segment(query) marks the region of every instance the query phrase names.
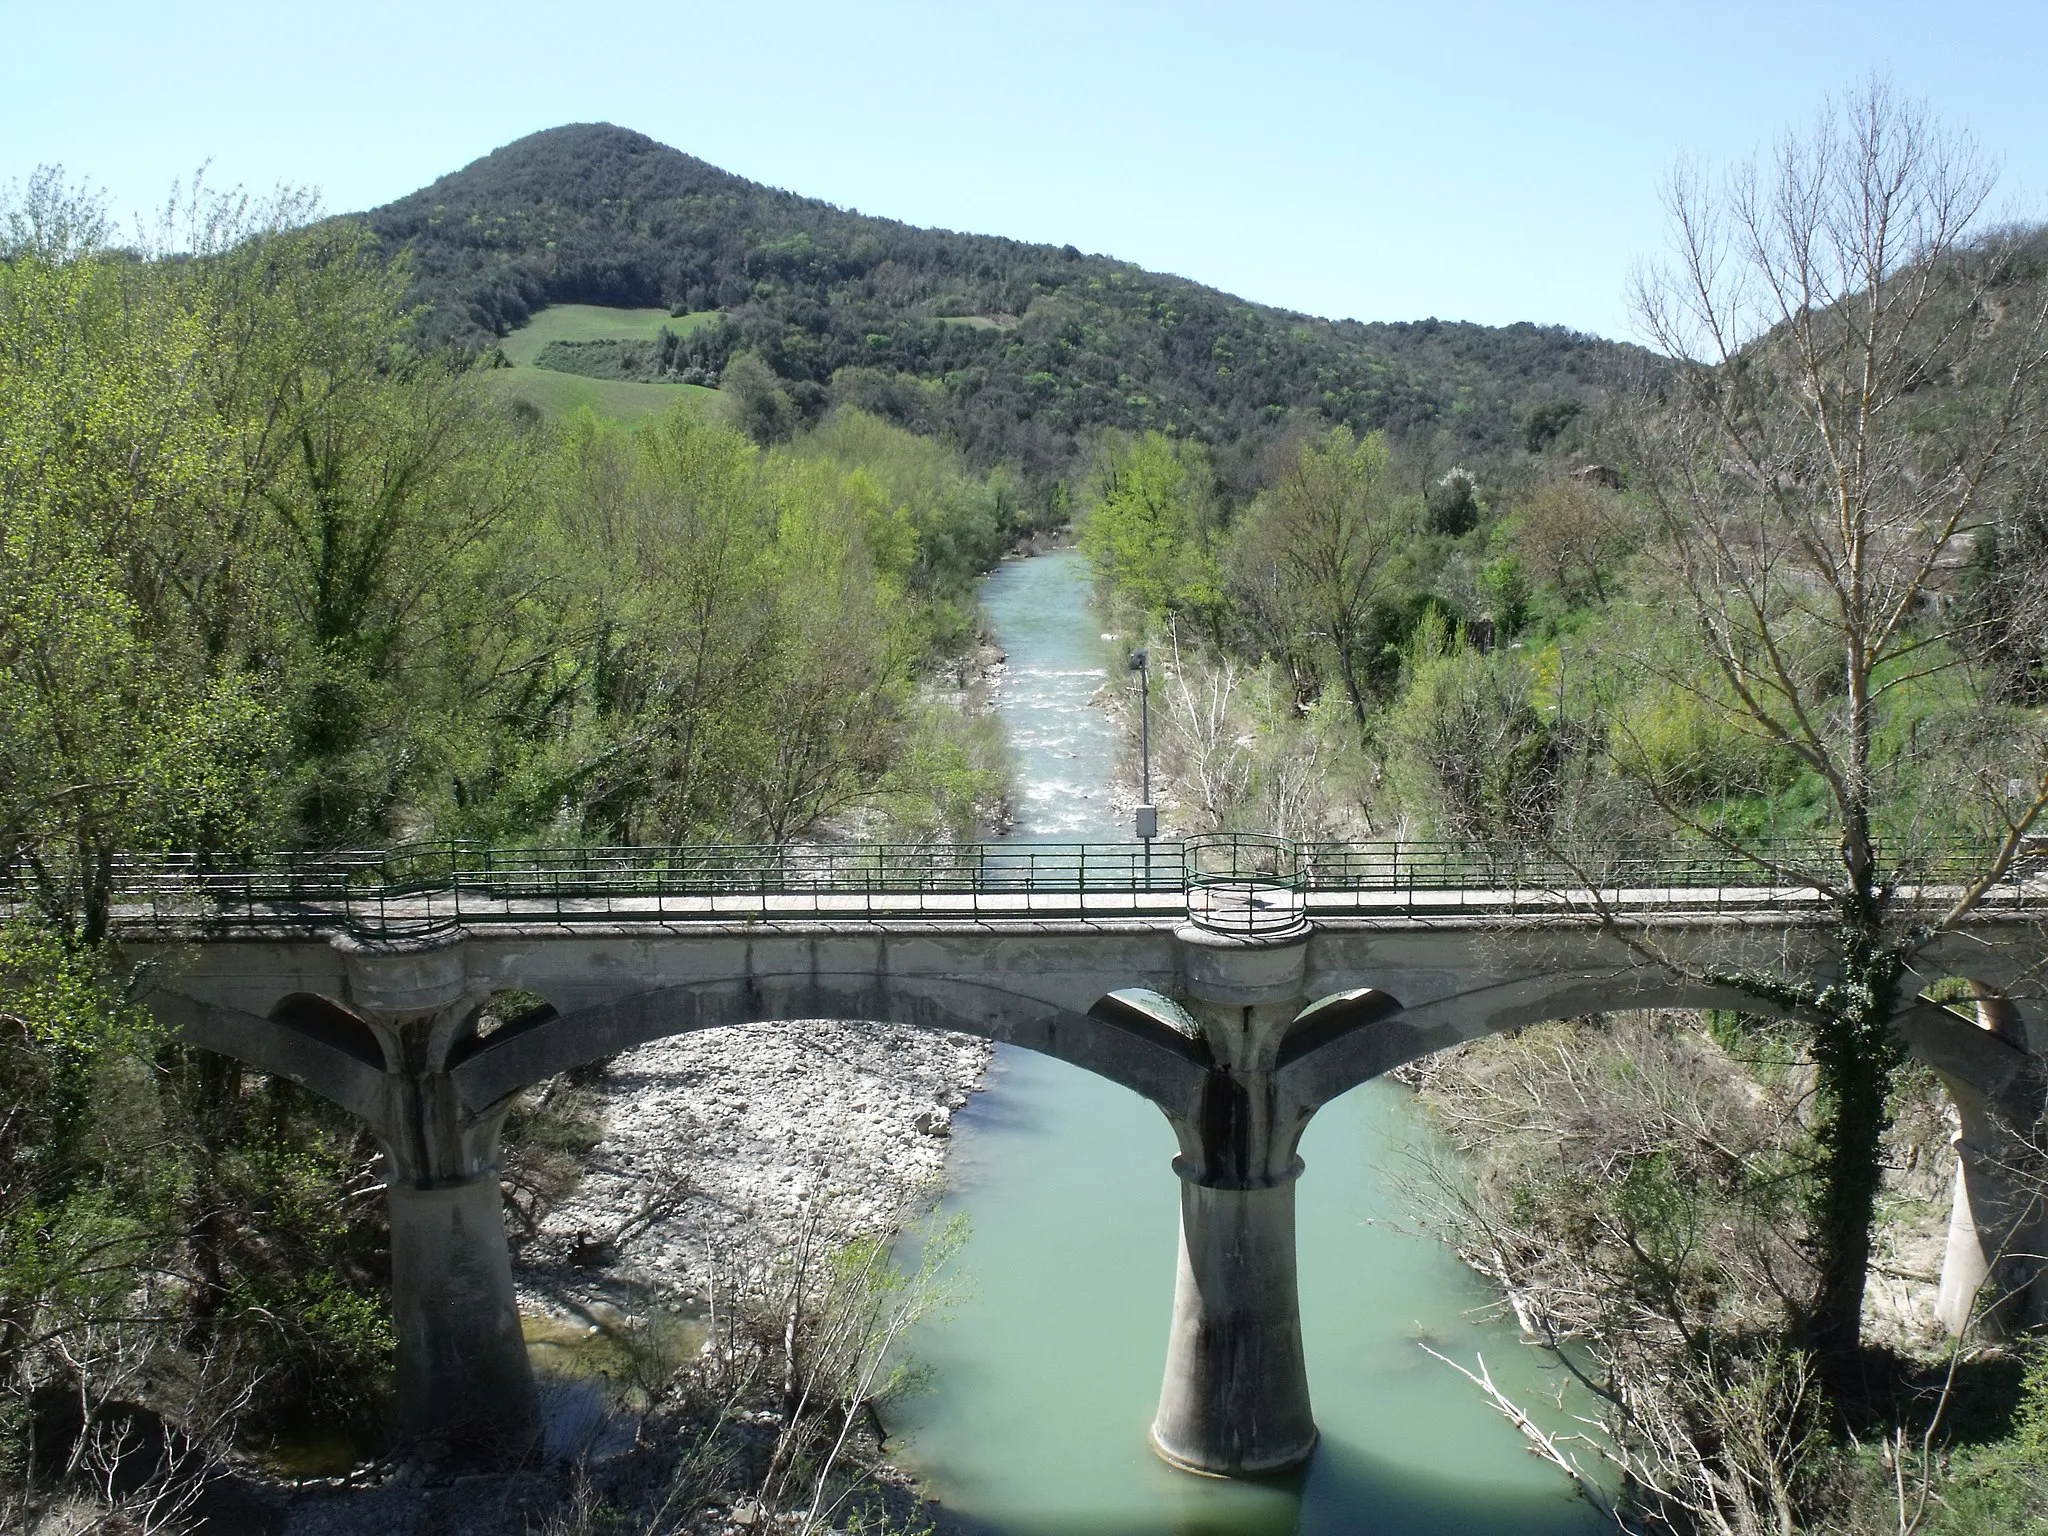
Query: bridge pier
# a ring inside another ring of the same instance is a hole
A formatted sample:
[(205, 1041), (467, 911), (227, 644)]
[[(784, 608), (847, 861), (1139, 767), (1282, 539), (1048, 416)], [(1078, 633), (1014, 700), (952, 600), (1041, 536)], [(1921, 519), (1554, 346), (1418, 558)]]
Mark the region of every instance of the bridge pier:
[(1161, 1400), (1150, 1437), (1158, 1454), (1177, 1468), (1214, 1476), (1254, 1476), (1282, 1472), (1309, 1459), (1317, 1440), (1306, 1376), (1298, 1303), (1294, 1211), (1295, 1183), (1303, 1167), (1294, 1150), (1306, 1120), (1279, 1111), (1273, 1077), (1281, 1039), (1302, 1004), (1306, 925), (1269, 940), (1227, 938), (1191, 927), (1180, 929), (1184, 1005), (1199, 1026), (1213, 1063), (1192, 1111), (1170, 1115), (1180, 1142), (1181, 1226), (1175, 1300)]
[(1176, 1159), (1182, 1179), (1181, 1240), (1167, 1366), (1151, 1440), (1159, 1455), (1177, 1468), (1210, 1475), (1251, 1476), (1287, 1470), (1307, 1459), (1317, 1441), (1307, 1386), (1297, 1295), (1293, 1180), (1255, 1189), (1206, 1186)]
[(385, 1056), (385, 1074), (369, 1118), (379, 1143), (391, 1234), (392, 1285), (400, 1434), (407, 1439), (431, 1438), (477, 1450), (519, 1450), (531, 1442), (538, 1425), (538, 1397), (517, 1307), (503, 1217), (499, 1141), (506, 1105), (475, 1113), (466, 1109), (449, 1070), (451, 1052), (472, 1030), (481, 1001), (465, 974), (459, 947), (378, 952), (357, 946), (348, 953), (349, 1000)]
[(1937, 1319), (1956, 1337), (1972, 1331), (1991, 1341), (2015, 1337), (2041, 1322), (2048, 1278), (2043, 1261), (2048, 1229), (2039, 1192), (2045, 1157), (2037, 1141), (2045, 1087), (2038, 1059), (2030, 1050), (2025, 1021), (2011, 1001), (1987, 988), (1975, 989), (1977, 1027), (2023, 1052), (2026, 1068), (1998, 1086), (1937, 1067), (1959, 1122), (1953, 1141), (1957, 1157), (1953, 1201), (1936, 1305)]
[(477, 1447), (519, 1448), (530, 1438), (535, 1418), (535, 1387), (517, 1311), (497, 1171), (493, 1169), (462, 1181), (422, 1187), (400, 1180), (386, 1182), (392, 1246), (392, 1300), (396, 1333), (400, 1433), (408, 1438), (430, 1437)]

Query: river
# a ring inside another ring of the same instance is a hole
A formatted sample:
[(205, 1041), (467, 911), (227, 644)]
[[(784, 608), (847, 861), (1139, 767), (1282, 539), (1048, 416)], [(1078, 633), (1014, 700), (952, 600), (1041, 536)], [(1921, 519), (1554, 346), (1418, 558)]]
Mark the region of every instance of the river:
[[(1325, 1108), (1305, 1136), (1298, 1208), (1300, 1286), (1309, 1379), (1322, 1441), (1309, 1467), (1289, 1479), (1252, 1485), (1174, 1473), (1149, 1452), (1146, 1435), (1160, 1386), (1174, 1283), (1178, 1197), (1171, 1132), (1157, 1110), (1121, 1088), (1060, 1062), (999, 1045), (987, 1090), (955, 1117), (946, 1209), (968, 1217), (972, 1234), (957, 1261), (965, 1294), (948, 1315), (921, 1325), (913, 1353), (930, 1368), (930, 1388), (896, 1411), (904, 1456), (963, 1521), (997, 1536), (1324, 1536), (1579, 1536), (1603, 1527), (1556, 1470), (1537, 1460), (1470, 1384), (1424, 1350), (1424, 1343), (1467, 1364), (1482, 1353), (1497, 1380), (1527, 1398), (1556, 1393), (1557, 1382), (1494, 1307), (1490, 1291), (1441, 1244), (1414, 1230), (1410, 1198), (1429, 1139), (1420, 1110), (1397, 1084), (1371, 1083)], [(1108, 800), (1120, 743), (1113, 720), (1088, 700), (1122, 672), (1123, 655), (1100, 637), (1085, 555), (1064, 551), (1003, 564), (983, 586), (983, 608), (1010, 662), (995, 705), (1008, 733), (1019, 786), (1018, 841), (1118, 840), (1129, 835)]]

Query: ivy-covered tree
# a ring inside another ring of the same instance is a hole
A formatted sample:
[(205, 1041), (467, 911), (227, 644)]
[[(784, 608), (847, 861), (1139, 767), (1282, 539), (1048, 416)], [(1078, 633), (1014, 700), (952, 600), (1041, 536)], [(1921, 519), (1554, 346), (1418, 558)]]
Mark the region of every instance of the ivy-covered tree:
[[(1771, 161), (1715, 180), (1683, 172), (1673, 188), (1676, 263), (1641, 290), (1643, 320), (1673, 361), (1670, 389), (1644, 399), (1630, 430), (1634, 480), (1654, 521), (1652, 600), (1686, 626), (1686, 646), (1672, 647), (1660, 622), (1633, 655), (1639, 686), (1670, 691), (1811, 780), (1815, 813), (1798, 831), (1833, 850), (1820, 860), (1788, 854), (1774, 830), (1703, 809), (1645, 753), (1622, 763), (1681, 833), (1744, 860), (1765, 883), (1817, 886), (1837, 915), (1833, 974), (1808, 978), (1742, 973), (1728, 977), (1813, 1020), (1816, 1279), (1805, 1334), (1838, 1381), (1858, 1348), (1893, 1077), (1902, 1059), (1891, 1016), (1910, 996), (1913, 957), (2007, 874), (2048, 803), (2048, 720), (1998, 697), (1970, 662), (1977, 617), (1951, 598), (1952, 574), (2013, 498), (2033, 493), (2048, 438), (2048, 317), (2026, 247), (1978, 230), (1992, 180), (1970, 144), (1878, 85), (1829, 110), (1807, 136), (1787, 139)], [(1961, 839), (1974, 853), (1916, 898), (1930, 857)], [(2008, 573), (2016, 588), (2034, 591), (2048, 578), (2041, 567)]]

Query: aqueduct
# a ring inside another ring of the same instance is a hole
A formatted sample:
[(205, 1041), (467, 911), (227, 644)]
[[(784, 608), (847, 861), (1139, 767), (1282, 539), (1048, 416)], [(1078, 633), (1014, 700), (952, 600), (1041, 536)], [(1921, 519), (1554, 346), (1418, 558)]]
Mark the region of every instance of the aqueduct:
[[(765, 1020), (874, 1021), (963, 1032), (1038, 1050), (1116, 1081), (1161, 1108), (1177, 1136), (1182, 1236), (1167, 1369), (1152, 1439), (1170, 1463), (1209, 1474), (1254, 1475), (1298, 1464), (1316, 1444), (1296, 1298), (1294, 1204), (1300, 1137), (1319, 1107), (1361, 1083), (1445, 1046), (1542, 1021), (1628, 1009), (1710, 1007), (1766, 1012), (1753, 995), (1684, 978), (1718, 967), (1814, 976), (1829, 964), (1824, 913), (1781, 892), (1645, 903), (1625, 931), (1566, 902), (1323, 902), (1297, 888), (1268, 903), (1250, 883), (1235, 892), (1247, 921), (1221, 921), (1233, 889), (1185, 883), (1176, 877), (1102, 903), (1016, 901), (834, 909), (831, 901), (776, 895), (748, 914), (614, 902), (539, 910), (498, 893), (463, 915), (385, 901), (372, 925), (356, 905), (250, 897), (234, 921), (180, 917), (130, 912), (127, 945), (162, 962), (153, 1006), (188, 1041), (299, 1082), (368, 1121), (385, 1153), (402, 1417), (410, 1433), (468, 1437), (526, 1434), (536, 1401), (516, 1308), (497, 1177), (498, 1131), (518, 1091), (555, 1073), (667, 1035)], [(1915, 987), (1958, 976), (1972, 983), (1975, 1017), (1918, 997), (1895, 1020), (1912, 1051), (1947, 1083), (1961, 1119), (1959, 1172), (1939, 1310), (1957, 1331), (1981, 1316), (2031, 1324), (2048, 1308), (2041, 1223), (2009, 1175), (2038, 1127), (2048, 1038), (2038, 926), (2018, 901), (1986, 911), (1923, 950)], [(544, 1003), (482, 1037), (477, 1022), (486, 1001), (513, 990)]]

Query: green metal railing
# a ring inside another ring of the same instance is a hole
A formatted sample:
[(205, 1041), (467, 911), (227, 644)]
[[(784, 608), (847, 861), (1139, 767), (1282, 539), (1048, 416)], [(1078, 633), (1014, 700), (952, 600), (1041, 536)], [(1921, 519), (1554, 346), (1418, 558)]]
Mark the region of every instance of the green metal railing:
[[(129, 858), (116, 867), (111, 922), (117, 932), (237, 933), (336, 930), (390, 938), (491, 923), (673, 923), (781, 920), (963, 920), (1185, 918), (1223, 932), (1272, 933), (1314, 918), (1550, 913), (1614, 908), (1725, 911), (1812, 911), (1839, 862), (1824, 846), (1786, 845), (1764, 850), (1765, 863), (1707, 850), (1612, 855), (1591, 868), (1552, 858), (1415, 841), (1319, 843), (1233, 834), (1150, 844), (881, 844), (500, 849), (465, 843), (432, 843), (362, 851), (279, 853), (230, 864), (194, 854)], [(1955, 846), (1926, 850), (1899, 877), (1925, 893), (1960, 887), (1985, 865), (1986, 850)], [(2048, 859), (2023, 860), (1993, 896), (1997, 905), (2038, 905), (2042, 894), (2030, 878)], [(0, 871), (0, 904), (26, 908), (33, 897), (18, 873)]]

